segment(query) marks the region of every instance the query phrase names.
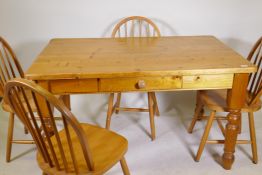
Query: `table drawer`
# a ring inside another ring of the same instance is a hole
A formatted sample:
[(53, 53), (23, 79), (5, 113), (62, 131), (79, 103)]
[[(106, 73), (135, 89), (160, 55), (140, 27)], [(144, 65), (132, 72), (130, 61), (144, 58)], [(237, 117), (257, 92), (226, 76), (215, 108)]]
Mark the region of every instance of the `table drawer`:
[(143, 91), (158, 90), (179, 89), (182, 87), (181, 77), (177, 76), (168, 76), (166, 77), (148, 77), (128, 78), (108, 78), (100, 79), (99, 87), (99, 91), (104, 92), (111, 92), (130, 91)]
[(58, 94), (62, 94), (81, 93), (87, 93), (98, 92), (98, 83), (97, 79), (93, 78), (95, 79), (73, 79), (57, 80), (53, 80), (49, 81), (49, 88), (51, 92)]
[(234, 75), (232, 74), (211, 74), (209, 75), (203, 75), (187, 76), (183, 76), (183, 83), (182, 88), (185, 89), (213, 89), (211, 88), (218, 89), (227, 89), (232, 87), (233, 79)]

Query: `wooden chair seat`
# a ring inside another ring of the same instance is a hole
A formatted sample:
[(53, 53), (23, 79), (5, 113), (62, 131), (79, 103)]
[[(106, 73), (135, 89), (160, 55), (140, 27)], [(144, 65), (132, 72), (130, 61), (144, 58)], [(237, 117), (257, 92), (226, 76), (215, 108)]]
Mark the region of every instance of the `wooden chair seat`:
[[(206, 90), (204, 91), (200, 91), (200, 98), (204, 105), (205, 106), (206, 106), (211, 110), (213, 110), (217, 112), (227, 112), (229, 111), (228, 108), (226, 101), (227, 97), (227, 90)], [(250, 99), (248, 94), (247, 97), (245, 104), (241, 110), (243, 112), (253, 112), (258, 111), (261, 107), (261, 100), (259, 100), (255, 103), (250, 105), (247, 103), (250, 102)]]
[[(89, 143), (89, 148), (91, 153), (93, 157), (94, 165), (94, 170), (91, 174), (102, 174), (112, 167), (114, 165), (123, 157), (127, 150), (128, 144), (127, 140), (123, 137), (115, 133), (99, 127), (88, 124), (81, 123), (81, 127), (82, 127), (86, 135), (86, 137)], [(71, 135), (71, 139), (75, 153), (76, 157), (76, 162), (78, 162), (79, 174), (85, 174), (89, 172), (86, 164), (84, 158), (82, 151), (81, 146), (75, 133), (76, 132), (72, 132), (72, 129), (69, 129), (70, 135)], [(69, 147), (65, 146), (67, 142), (66, 139), (66, 135), (65, 130), (61, 130), (59, 134), (63, 147), (65, 154), (68, 161), (69, 173), (74, 171), (73, 163), (70, 157), (71, 157)], [(39, 152), (37, 155), (37, 160), (40, 167), (45, 173), (50, 174), (63, 174), (64, 172), (58, 171), (54, 168), (49, 167), (48, 163), (45, 163), (43, 158)], [(51, 138), (55, 152), (59, 152), (58, 145), (54, 136)], [(63, 165), (62, 161), (63, 161), (61, 157), (58, 157), (58, 160), (61, 165)]]

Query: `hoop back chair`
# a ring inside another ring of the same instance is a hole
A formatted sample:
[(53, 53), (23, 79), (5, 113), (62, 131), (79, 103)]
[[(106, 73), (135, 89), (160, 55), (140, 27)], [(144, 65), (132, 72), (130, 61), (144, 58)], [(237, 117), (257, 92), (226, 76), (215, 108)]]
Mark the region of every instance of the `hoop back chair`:
[[(248, 114), (249, 125), (250, 135), (250, 140), (237, 140), (237, 144), (251, 144), (252, 154), (253, 155), (252, 160), (254, 164), (258, 162), (257, 150), (255, 129), (254, 118), (254, 112), (258, 111), (261, 107), (261, 102), (260, 98), (262, 93), (262, 37), (260, 37), (253, 47), (248, 56), (247, 59), (248, 60), (257, 66), (258, 70), (256, 73), (250, 74), (249, 79), (247, 90), (247, 95), (244, 107), (241, 110), (241, 112), (247, 112)], [(216, 120), (221, 131), (225, 137), (225, 130), (223, 124), (220, 120), (227, 120), (227, 117), (221, 116), (216, 116), (216, 112), (229, 112), (226, 101), (227, 90), (209, 90), (207, 91), (200, 91), (197, 95), (197, 104), (194, 116), (190, 126), (188, 130), (189, 133), (193, 133), (192, 132), (197, 120), (200, 120), (206, 118), (200, 113), (204, 106), (205, 106), (212, 111), (208, 119), (206, 127), (203, 135), (201, 141), (195, 160), (199, 161), (205, 145), (206, 143), (215, 144), (223, 144), (225, 140), (207, 140), (213, 121)]]
[[(125, 161), (124, 156), (127, 150), (127, 140), (123, 137), (105, 129), (87, 124), (79, 123), (76, 118), (65, 105), (64, 103), (49, 92), (33, 82), (25, 79), (15, 79), (8, 82), (5, 87), (5, 96), (13, 109), (19, 118), (28, 129), (32, 136), (37, 146), (37, 159), (39, 167), (43, 170), (43, 174), (103, 174), (120, 160), (124, 174), (129, 174), (128, 168)], [(32, 109), (32, 103), (29, 103), (29, 99), (27, 91), (29, 92), (33, 98), (33, 102), (37, 110), (35, 114)], [(62, 116), (62, 121), (55, 120), (54, 111)], [(35, 120), (37, 119), (36, 113), (40, 116), (40, 121)], [(48, 110), (44, 112), (45, 108)], [(50, 107), (53, 106), (54, 110)], [(19, 95), (20, 91), (22, 95)]]
[[(1, 75), (0, 84), (0, 96), (3, 97), (4, 93), (4, 87), (7, 82), (8, 81), (18, 77), (24, 78), (24, 73), (20, 64), (17, 58), (9, 44), (0, 36), (0, 60), (1, 58), (0, 65), (0, 77)], [(14, 113), (13, 111), (7, 102), (3, 99), (1, 103), (2, 103), (2, 107), (4, 111), (9, 112), (9, 116), (8, 133), (7, 140), (6, 157), (6, 161), (9, 162), (11, 157), (11, 155), (12, 143), (21, 144), (31, 144), (35, 143), (31, 140), (13, 140), (14, 119)], [(27, 133), (26, 127), (25, 129), (25, 133)]]
[(0, 51), (1, 65), (0, 63), (1, 69), (0, 68), (1, 75), (1, 79), (0, 83), (1, 91), (0, 97), (1, 95), (3, 98), (4, 92), (4, 86), (6, 82), (14, 78), (19, 77), (24, 78), (24, 73), (20, 64), (17, 58), (9, 44), (0, 36)]
[[(112, 38), (133, 37), (161, 37), (160, 32), (157, 26), (150, 19), (140, 16), (133, 16), (122, 19), (114, 28), (111, 36)], [(112, 115), (114, 111), (117, 115), (121, 109), (121, 111), (145, 112), (149, 112), (150, 117), (151, 137), (153, 141), (155, 138), (155, 132), (154, 115), (155, 113), (158, 117), (160, 115), (157, 103), (155, 92), (148, 92), (148, 109), (140, 108), (120, 107), (121, 99), (121, 93), (117, 93), (117, 99), (115, 104), (113, 106), (114, 97), (114, 93), (111, 93), (109, 97), (108, 108), (106, 127), (108, 129), (110, 128), (111, 118)], [(143, 86), (143, 82), (139, 82), (141, 86)]]
[(160, 37), (160, 31), (153, 21), (145, 17), (139, 16), (130, 16), (132, 17), (128, 17), (120, 21), (114, 28), (111, 36), (112, 38), (121, 37)]

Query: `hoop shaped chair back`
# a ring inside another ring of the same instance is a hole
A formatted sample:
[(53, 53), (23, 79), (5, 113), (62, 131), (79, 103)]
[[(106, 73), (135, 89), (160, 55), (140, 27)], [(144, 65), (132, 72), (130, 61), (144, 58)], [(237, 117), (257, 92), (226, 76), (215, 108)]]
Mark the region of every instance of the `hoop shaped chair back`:
[(149, 19), (144, 17), (138, 16), (130, 16), (132, 17), (128, 17), (122, 20), (117, 24), (113, 30), (111, 37), (113, 38), (120, 37), (160, 37), (160, 32), (157, 26)]
[(14, 78), (19, 77), (24, 77), (24, 73), (21, 66), (17, 59), (17, 58), (9, 44), (0, 36), (0, 76), (1, 76), (0, 83), (0, 96), (4, 97), (3, 96), (4, 92), (4, 86), (6, 82)]
[(257, 66), (257, 72), (250, 75), (249, 79), (248, 90), (250, 96), (251, 94), (251, 96), (249, 104), (252, 104), (258, 101), (262, 93), (262, 37), (260, 37), (253, 47), (249, 54), (247, 59), (251, 62)]
[[(6, 83), (5, 90), (5, 96), (13, 109), (19, 118), (29, 130), (37, 146), (38, 151), (47, 165), (51, 168), (54, 168), (59, 171), (70, 172), (78, 174), (79, 170), (79, 166), (85, 166), (87, 171), (92, 171), (94, 168), (92, 157), (90, 153), (88, 142), (83, 130), (75, 117), (65, 105), (53, 95), (49, 92), (31, 81), (23, 79), (15, 79)], [(31, 104), (28, 100), (29, 93), (32, 97), (33, 101), (38, 113), (33, 113)], [(72, 142), (79, 144), (82, 150), (74, 150)], [(83, 156), (84, 162), (76, 162), (76, 156)], [(55, 120), (54, 113), (62, 117), (62, 121)], [(65, 130), (63, 137), (58, 133), (61, 128)], [(44, 114), (43, 109), (49, 113)], [(71, 140), (73, 136), (78, 139)], [(40, 117), (40, 121), (35, 120)], [(40, 105), (40, 98), (42, 103)], [(66, 152), (63, 150), (70, 150)], [(74, 152), (77, 151), (78, 155)]]

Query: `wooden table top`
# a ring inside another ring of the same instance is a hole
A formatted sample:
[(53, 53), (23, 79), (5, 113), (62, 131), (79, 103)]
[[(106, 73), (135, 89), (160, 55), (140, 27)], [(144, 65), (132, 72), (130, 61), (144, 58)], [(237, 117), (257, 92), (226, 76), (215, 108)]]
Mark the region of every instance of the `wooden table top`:
[(63, 79), (88, 78), (132, 77), (147, 76), (191, 75), (202, 74), (216, 74), (239, 73), (250, 73), (256, 71), (256, 67), (250, 63), (237, 53), (212, 36), (173, 36), (171, 37), (149, 38), (121, 38), (117, 39), (107, 38), (82, 38), (52, 39), (30, 67), (26, 73), (26, 78), (34, 80)]

